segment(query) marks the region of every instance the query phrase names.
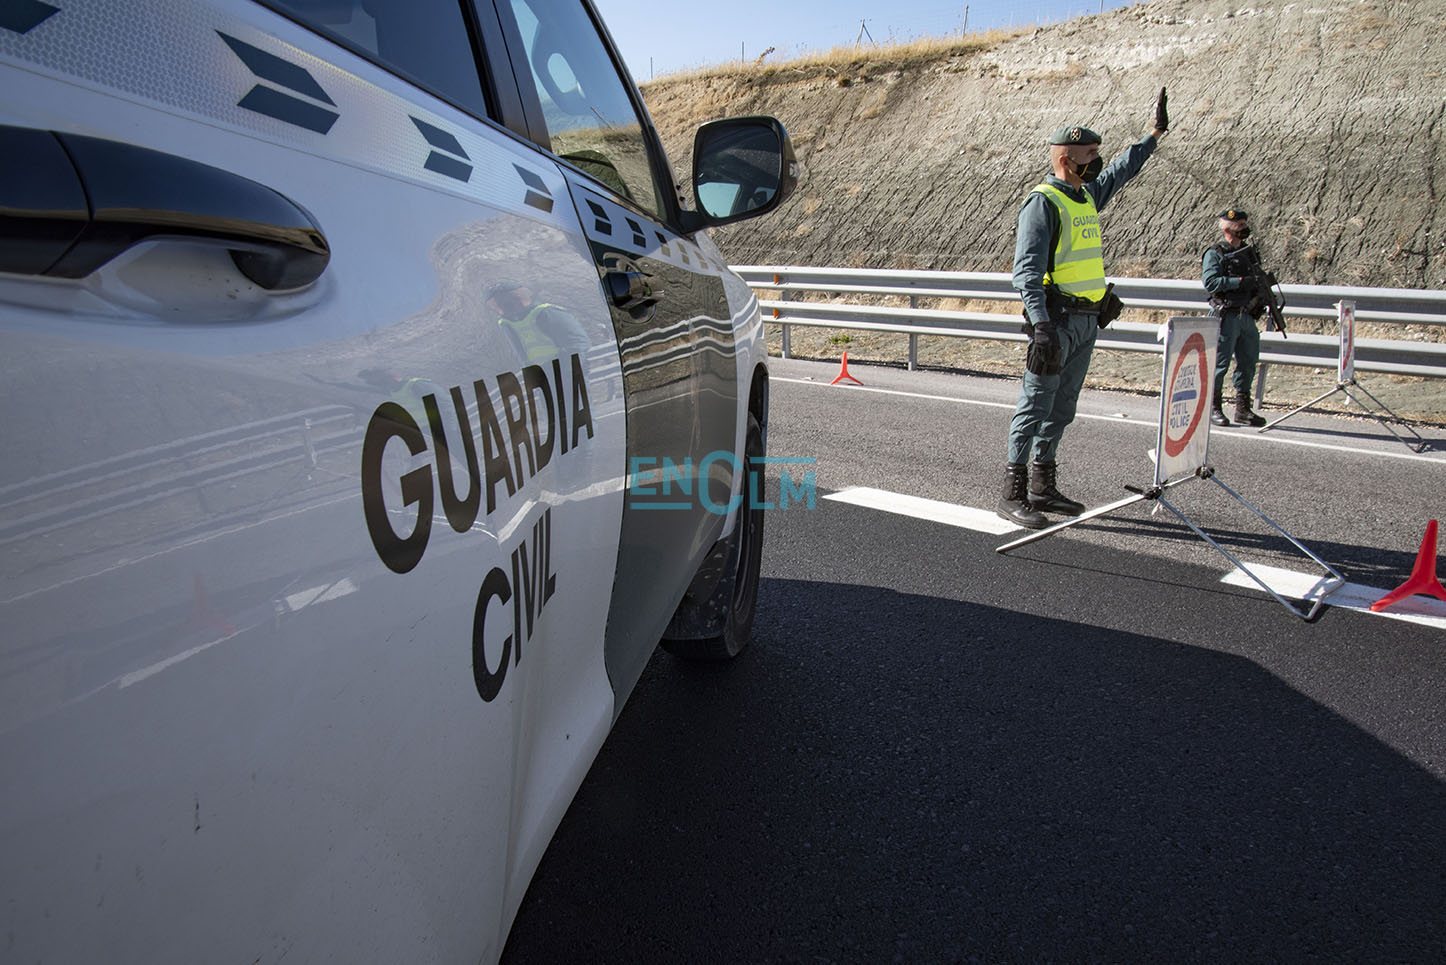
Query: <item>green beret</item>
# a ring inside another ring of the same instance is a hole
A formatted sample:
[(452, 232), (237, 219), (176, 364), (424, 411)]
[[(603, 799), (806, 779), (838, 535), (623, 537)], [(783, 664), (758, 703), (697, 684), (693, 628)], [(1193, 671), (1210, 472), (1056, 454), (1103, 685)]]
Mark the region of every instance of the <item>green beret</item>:
[(486, 296), (490, 299), (502, 294), (522, 288), (527, 286), (515, 279), (509, 278), (505, 278), (495, 283), (486, 289)]
[(1219, 220), (1242, 221), (1247, 220), (1248, 216), (1246, 211), (1235, 208), (1227, 208), (1218, 215)]
[(1055, 132), (1047, 142), (1051, 145), (1086, 145), (1103, 143), (1100, 135), (1090, 129), (1080, 126), (1070, 126), (1061, 128)]

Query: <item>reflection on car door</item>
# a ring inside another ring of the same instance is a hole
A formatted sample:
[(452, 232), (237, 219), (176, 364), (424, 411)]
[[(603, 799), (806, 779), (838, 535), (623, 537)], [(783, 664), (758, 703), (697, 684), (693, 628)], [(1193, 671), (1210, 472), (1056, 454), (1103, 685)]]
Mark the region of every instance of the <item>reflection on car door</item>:
[(521, 93), (544, 120), (549, 147), (566, 162), (569, 188), (610, 306), (622, 359), (627, 404), (628, 491), (625, 499), (620, 554), (627, 559), (627, 574), (614, 588), (607, 632), (607, 667), (616, 690), (625, 694), (636, 680), (703, 557), (721, 534), (734, 484), (738, 392), (733, 328), (721, 278), (725, 266), (708, 260), (698, 246), (663, 224), (672, 179), (643, 111), (581, 0), (508, 0), (499, 6), (513, 43), (526, 53), (534, 88)]
[(727, 312), (719, 266), (709, 263), (696, 245), (601, 194), (575, 176), (570, 178), (573, 197), (579, 200), (591, 249), (605, 286), (617, 286), (612, 315), (622, 361), (627, 407), (629, 485), (625, 496), (620, 554), (626, 554), (628, 575), (615, 586), (608, 630), (607, 663), (615, 686), (631, 688), (652, 650), (641, 641), (655, 642), (702, 559), (721, 533), (738, 467), (733, 462), (737, 394), (733, 329)]

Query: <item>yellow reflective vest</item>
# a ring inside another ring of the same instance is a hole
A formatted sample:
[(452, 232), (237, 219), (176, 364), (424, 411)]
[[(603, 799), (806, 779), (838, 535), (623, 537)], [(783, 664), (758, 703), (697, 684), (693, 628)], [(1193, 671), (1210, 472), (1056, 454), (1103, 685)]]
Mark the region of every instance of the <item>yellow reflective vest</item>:
[(1053, 185), (1042, 183), (1032, 190), (1043, 194), (1054, 204), (1059, 215), (1061, 228), (1053, 255), (1053, 268), (1044, 275), (1043, 283), (1071, 296), (1097, 301), (1103, 298), (1106, 290), (1098, 212), (1091, 196), (1085, 191), (1083, 202), (1077, 202)]
[(500, 324), (511, 330), (524, 356), (525, 361), (529, 363), (540, 363), (558, 354), (559, 349), (553, 339), (543, 332), (538, 322), (539, 315), (546, 309), (555, 307), (548, 303), (543, 303), (532, 308), (522, 320), (514, 320), (503, 317), (498, 319)]

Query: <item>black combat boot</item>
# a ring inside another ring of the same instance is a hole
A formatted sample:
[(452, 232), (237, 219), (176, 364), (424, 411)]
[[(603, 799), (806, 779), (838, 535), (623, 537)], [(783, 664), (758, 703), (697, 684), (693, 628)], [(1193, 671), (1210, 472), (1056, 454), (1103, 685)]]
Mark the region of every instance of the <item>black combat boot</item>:
[(1048, 522), (1043, 515), (1031, 508), (1028, 496), (1029, 485), (1025, 465), (1021, 463), (1007, 463), (1002, 495), (996, 509), (998, 515), (1010, 522), (1028, 529), (1042, 529), (1048, 526)]
[(1253, 427), (1261, 427), (1266, 425), (1266, 419), (1253, 412), (1251, 406), (1252, 400), (1249, 391), (1238, 391), (1235, 404), (1234, 419), (1236, 423)]
[(1031, 468), (1029, 487), (1029, 503), (1034, 510), (1071, 516), (1079, 516), (1085, 509), (1085, 505), (1067, 497), (1056, 488), (1057, 474), (1057, 462), (1034, 462)]
[(1228, 426), (1232, 425), (1224, 413), (1221, 399), (1218, 394), (1214, 398), (1212, 404), (1212, 410), (1210, 416), (1210, 421), (1213, 425), (1220, 426)]

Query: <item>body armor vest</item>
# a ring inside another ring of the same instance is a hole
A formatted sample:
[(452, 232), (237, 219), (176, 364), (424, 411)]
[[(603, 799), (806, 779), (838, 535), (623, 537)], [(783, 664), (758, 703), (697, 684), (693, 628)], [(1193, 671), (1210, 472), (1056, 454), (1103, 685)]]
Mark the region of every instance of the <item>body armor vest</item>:
[[(1244, 245), (1239, 248), (1232, 248), (1223, 240), (1211, 246), (1222, 255), (1221, 270), (1225, 275), (1236, 277), (1250, 277), (1261, 265), (1258, 249), (1251, 245)], [(1209, 299), (1209, 303), (1216, 308), (1244, 309), (1254, 297), (1254, 292), (1243, 292), (1238, 289), (1212, 294)]]

